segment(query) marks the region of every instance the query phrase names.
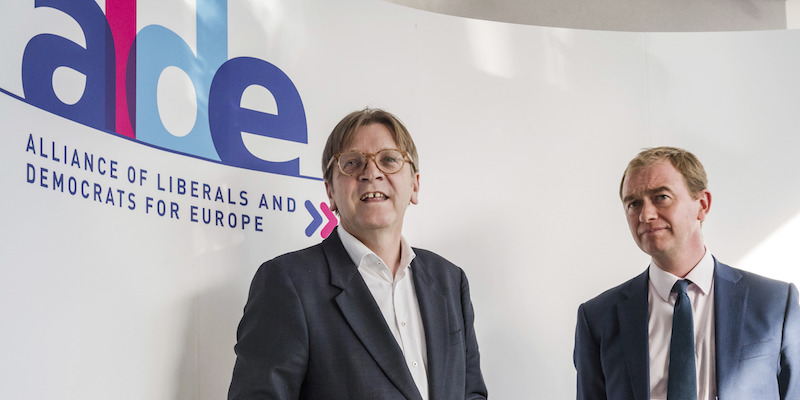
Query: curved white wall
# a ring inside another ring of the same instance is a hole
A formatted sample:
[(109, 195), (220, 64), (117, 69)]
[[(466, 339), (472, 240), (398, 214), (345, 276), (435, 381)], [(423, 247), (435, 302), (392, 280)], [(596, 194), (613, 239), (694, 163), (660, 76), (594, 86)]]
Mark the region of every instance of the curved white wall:
[[(800, 31), (721, 33), (623, 33), (524, 26), (438, 15), (382, 2), (357, 0), (335, 2), (269, 0), (228, 2), (228, 58), (247, 56), (265, 60), (285, 71), (301, 95), (308, 124), (308, 144), (289, 144), (275, 151), (300, 157), (300, 174), (319, 178), (319, 155), (331, 127), (348, 112), (368, 105), (387, 108), (405, 120), (421, 150), (421, 203), (409, 210), (405, 234), (414, 245), (434, 250), (462, 266), (470, 279), (485, 378), (494, 399), (574, 398), (575, 377), (571, 357), (576, 308), (582, 302), (642, 271), (648, 262), (629, 237), (617, 194), (620, 175), (628, 160), (643, 146), (672, 145), (688, 148), (704, 161), (710, 177), (713, 206), (704, 230), (712, 252), (727, 263), (789, 281), (800, 282), (794, 248), (800, 233), (800, 161), (794, 156), (799, 146)], [(240, 169), (160, 150), (78, 124), (25, 104), (20, 75), (23, 49), (33, 35), (48, 31), (72, 38), (81, 34), (64, 14), (33, 8), (33, 1), (4, 5), (1, 18), (0, 113), (3, 135), (0, 147), (0, 209), (5, 215), (0, 237), (0, 314), (5, 332), (0, 341), (0, 398), (10, 398), (135, 399), (224, 399), (233, 363), (235, 332), (253, 272), (267, 258), (320, 241), (318, 230), (309, 238), (302, 232), (313, 219), (302, 203), (326, 201), (322, 182)], [(296, 211), (278, 211), (199, 200), (157, 190), (154, 174), (197, 180), (214, 186), (297, 199)], [(129, 183), (57, 163), (26, 150), (30, 138), (115, 159), (122, 166), (148, 169), (150, 181)], [(63, 193), (27, 181), (27, 163), (135, 193), (138, 205), (134, 210)], [(148, 196), (178, 203), (183, 211), (192, 205), (264, 217), (263, 230), (225, 228), (144, 212), (144, 199)], [(179, 1), (139, 1), (138, 28), (160, 23), (194, 45), (195, 9)], [(166, 9), (175, 10), (183, 17), (161, 18)]]

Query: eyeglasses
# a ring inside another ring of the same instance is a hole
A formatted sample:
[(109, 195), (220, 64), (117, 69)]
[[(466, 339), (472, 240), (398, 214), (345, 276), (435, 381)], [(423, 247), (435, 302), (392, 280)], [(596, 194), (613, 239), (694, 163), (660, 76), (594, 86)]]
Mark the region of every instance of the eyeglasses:
[[(385, 174), (393, 174), (399, 172), (403, 167), (408, 156), (407, 152), (394, 149), (385, 149), (375, 153), (364, 153), (360, 151), (353, 150), (337, 154), (331, 157), (326, 169), (330, 169), (334, 161), (336, 161), (341, 172), (345, 175), (350, 176), (362, 172), (366, 167), (369, 158), (372, 158), (377, 168)], [(413, 161), (409, 159), (408, 162), (414, 167)]]

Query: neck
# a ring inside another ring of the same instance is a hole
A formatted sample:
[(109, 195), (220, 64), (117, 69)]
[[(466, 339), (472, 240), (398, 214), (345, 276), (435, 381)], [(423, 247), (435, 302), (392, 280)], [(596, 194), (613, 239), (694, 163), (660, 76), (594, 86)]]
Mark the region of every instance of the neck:
[(398, 232), (372, 231), (368, 232), (353, 232), (348, 229), (349, 232), (384, 261), (394, 277), (400, 266), (401, 252), (401, 234)]
[(678, 277), (683, 278), (690, 273), (693, 269), (701, 260), (704, 256), (706, 250), (704, 245), (700, 244), (700, 246), (692, 249), (691, 251), (687, 251), (674, 255), (653, 256), (653, 260), (658, 267)]

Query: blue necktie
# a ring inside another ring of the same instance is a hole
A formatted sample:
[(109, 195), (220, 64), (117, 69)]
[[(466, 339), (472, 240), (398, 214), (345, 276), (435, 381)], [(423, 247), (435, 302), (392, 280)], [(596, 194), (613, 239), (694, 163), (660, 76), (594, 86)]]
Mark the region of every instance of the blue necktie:
[(677, 280), (671, 291), (677, 293), (676, 303), (674, 307), (669, 364), (667, 400), (697, 400), (697, 393), (694, 336), (692, 309), (690, 301), (686, 291), (687, 287), (691, 282), (687, 280)]

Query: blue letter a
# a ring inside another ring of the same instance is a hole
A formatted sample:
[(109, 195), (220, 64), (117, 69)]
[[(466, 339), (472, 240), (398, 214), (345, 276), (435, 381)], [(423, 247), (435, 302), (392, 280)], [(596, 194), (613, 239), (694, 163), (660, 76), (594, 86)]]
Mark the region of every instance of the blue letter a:
[[(114, 132), (115, 128), (114, 119), (115, 114), (114, 77), (115, 54), (112, 35), (104, 14), (94, 0), (72, 0), (68, 1), (48, 0), (36, 0), (35, 7), (50, 7), (66, 13), (76, 21), (83, 31), (87, 48), (62, 37), (51, 34), (41, 34), (34, 37), (28, 42), (23, 55), (22, 66), (22, 81), (25, 98), (30, 104), (77, 122), (102, 130)], [(65, 67), (78, 72), (85, 76), (85, 84), (83, 92), (79, 100), (73, 104), (67, 104), (58, 98), (53, 87), (53, 74), (59, 67)]]

